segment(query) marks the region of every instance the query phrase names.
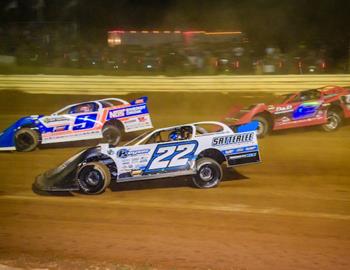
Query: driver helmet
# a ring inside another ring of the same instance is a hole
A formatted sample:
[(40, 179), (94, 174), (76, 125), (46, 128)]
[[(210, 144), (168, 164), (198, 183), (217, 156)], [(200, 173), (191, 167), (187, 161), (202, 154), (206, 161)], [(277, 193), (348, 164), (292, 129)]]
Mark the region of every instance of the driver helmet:
[(91, 106), (87, 104), (86, 105), (82, 105), (79, 109), (79, 112), (90, 112), (91, 110)]
[(179, 131), (174, 131), (170, 133), (169, 136), (169, 140), (173, 141), (180, 140), (182, 139), (181, 135)]

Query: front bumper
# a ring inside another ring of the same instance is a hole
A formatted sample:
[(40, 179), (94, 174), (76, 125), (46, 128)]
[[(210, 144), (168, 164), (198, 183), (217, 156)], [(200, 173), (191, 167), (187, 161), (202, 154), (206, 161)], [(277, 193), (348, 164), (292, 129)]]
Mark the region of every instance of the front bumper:
[(80, 152), (69, 159), (57, 167), (49, 170), (37, 176), (33, 184), (34, 188), (41, 191), (73, 191), (80, 190), (76, 180), (76, 174), (80, 163), (83, 162), (90, 150), (90, 149)]
[(75, 180), (63, 179), (61, 179), (49, 177), (45, 173), (36, 177), (34, 184), (33, 182), (33, 187), (37, 190), (50, 192), (59, 191), (78, 191), (79, 187)]

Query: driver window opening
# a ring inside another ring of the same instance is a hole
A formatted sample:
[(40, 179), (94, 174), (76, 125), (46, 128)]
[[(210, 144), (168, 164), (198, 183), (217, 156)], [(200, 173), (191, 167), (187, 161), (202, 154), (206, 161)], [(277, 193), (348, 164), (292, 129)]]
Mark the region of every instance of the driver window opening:
[(321, 97), (321, 93), (318, 90), (314, 89), (316, 90), (311, 90), (300, 92), (300, 94), (295, 97), (292, 101), (293, 102), (303, 102), (307, 101), (316, 100), (320, 98)]
[(178, 127), (166, 130), (162, 130), (155, 133), (151, 136), (145, 144), (161, 143), (188, 140), (192, 138), (193, 131), (191, 126), (186, 126), (182, 127)]
[(94, 112), (98, 110), (98, 108), (97, 104), (93, 103), (84, 103), (82, 104), (81, 104), (71, 107), (69, 111), (69, 114), (84, 113)]
[(223, 131), (223, 127), (219, 125), (215, 124), (197, 124), (195, 125), (196, 131), (196, 136), (199, 136), (207, 134), (216, 133), (214, 132), (219, 132)]

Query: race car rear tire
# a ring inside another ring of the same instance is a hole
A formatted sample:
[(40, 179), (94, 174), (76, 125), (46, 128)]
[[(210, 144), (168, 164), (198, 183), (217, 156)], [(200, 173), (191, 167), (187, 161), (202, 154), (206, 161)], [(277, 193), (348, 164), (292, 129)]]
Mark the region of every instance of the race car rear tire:
[(204, 189), (205, 188), (212, 188), (218, 186), (222, 179), (223, 173), (222, 169), (219, 163), (214, 160), (210, 158), (207, 158), (203, 157), (205, 158), (200, 158), (196, 163), (196, 168), (197, 172), (195, 176), (192, 177), (192, 181), (195, 187)]
[(38, 132), (37, 131), (30, 128), (21, 128), (15, 133), (14, 138), (15, 142), (16, 150), (20, 152), (26, 152), (33, 151), (39, 144), (40, 137)]
[(77, 181), (81, 192), (87, 194), (98, 194), (104, 192), (109, 185), (111, 180), (111, 175), (109, 170), (107, 166), (100, 162), (91, 162), (84, 165), (78, 170), (77, 177)]
[(122, 135), (122, 133), (119, 127), (111, 124), (108, 124), (104, 126), (102, 130), (103, 140), (104, 143), (107, 143), (112, 146), (117, 146), (119, 143), (121, 139)]
[(340, 115), (335, 111), (329, 111), (327, 114), (327, 123), (322, 125), (323, 130), (329, 132), (334, 131), (339, 128), (340, 124), (341, 126), (342, 119)]
[(270, 129), (270, 125), (268, 121), (265, 117), (259, 116), (257, 116), (253, 118), (253, 121), (257, 121), (258, 122), (257, 135), (258, 138), (262, 138), (268, 134)]

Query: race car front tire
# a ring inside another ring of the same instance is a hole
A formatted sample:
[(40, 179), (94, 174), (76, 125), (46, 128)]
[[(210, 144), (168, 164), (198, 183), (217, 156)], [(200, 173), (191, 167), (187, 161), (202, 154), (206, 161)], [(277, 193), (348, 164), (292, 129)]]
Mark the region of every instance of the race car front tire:
[(37, 131), (30, 128), (22, 128), (17, 131), (16, 132), (14, 136), (16, 150), (20, 152), (27, 152), (35, 150), (36, 148), (39, 144), (40, 137), (38, 132)]
[(196, 163), (196, 168), (197, 172), (195, 176), (192, 177), (192, 181), (195, 187), (204, 189), (205, 188), (212, 188), (218, 186), (222, 179), (223, 173), (222, 169), (219, 163), (214, 160), (213, 159), (204, 157), (205, 158), (200, 158)]
[(81, 192), (87, 194), (99, 194), (105, 191), (105, 189), (109, 186), (111, 179), (111, 175), (109, 170), (107, 166), (100, 162), (91, 162), (84, 165), (78, 170), (77, 177), (77, 181)]
[(122, 135), (122, 133), (119, 127), (116, 126), (111, 124), (108, 124), (103, 127), (102, 132), (103, 138), (103, 142), (107, 143), (112, 146), (117, 146), (119, 143), (121, 139)]
[(329, 111), (327, 114), (327, 123), (322, 125), (323, 130), (329, 132), (334, 131), (339, 128), (340, 124), (341, 126), (342, 119), (340, 115), (335, 111)]
[(258, 123), (257, 136), (258, 138), (262, 138), (267, 135), (270, 129), (269, 123), (267, 119), (265, 117), (259, 116), (257, 116), (253, 118), (253, 121), (257, 121)]

